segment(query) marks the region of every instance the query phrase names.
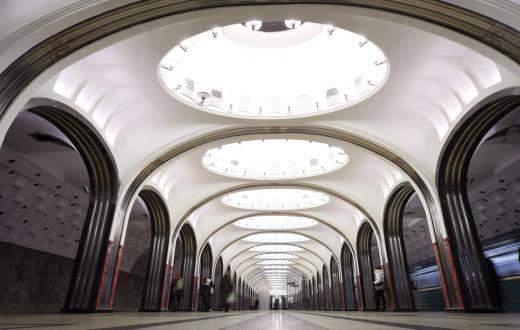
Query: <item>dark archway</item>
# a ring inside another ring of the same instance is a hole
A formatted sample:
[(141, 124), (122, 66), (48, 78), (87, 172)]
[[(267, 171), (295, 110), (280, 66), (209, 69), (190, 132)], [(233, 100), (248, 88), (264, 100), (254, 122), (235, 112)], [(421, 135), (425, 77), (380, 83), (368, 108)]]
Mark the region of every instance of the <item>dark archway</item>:
[[(194, 288), (196, 288), (196, 282), (194, 282), (195, 261), (196, 255), (196, 239), (193, 230), (189, 224), (184, 224), (179, 233), (176, 242), (176, 249), (174, 257), (173, 276), (175, 280), (172, 284), (172, 288), (173, 294), (171, 295), (172, 299), (175, 303), (170, 303), (170, 310), (174, 310), (191, 311), (193, 308), (193, 296)], [(182, 290), (180, 294), (174, 289), (176, 284), (182, 278)], [(178, 296), (178, 301), (175, 301), (175, 296)]]
[[(3, 274), (9, 278), (1, 281), (10, 285), (30, 275), (23, 275), (24, 270), (37, 272), (32, 278), (32, 285), (27, 283), (18, 287), (17, 300), (13, 302), (1, 301), (2, 311), (30, 312), (47, 311), (94, 311), (97, 306), (97, 301), (107, 250), (111, 244), (109, 237), (119, 185), (117, 168), (108, 147), (89, 121), (64, 104), (46, 99), (33, 99), (18, 117), (28, 119), (27, 134), (16, 139), (18, 144), (23, 144), (22, 149), (38, 143), (38, 159), (26, 166), (21, 159), (9, 157), (5, 174), (10, 178), (19, 177), (18, 184), (11, 185), (4, 182), (4, 189), (18, 190), (18, 196), (24, 196), (26, 192), (31, 200), (21, 200), (10, 204), (9, 210), (0, 210), (0, 216), (5, 214), (3, 233), (8, 228), (15, 229), (18, 223), (23, 226), (14, 237), (18, 236), (23, 247), (24, 236), (36, 244), (39, 236), (49, 236), (42, 240), (42, 248), (32, 246), (33, 251), (43, 251), (36, 264), (38, 269), (18, 268), (20, 272)], [(14, 254), (19, 243), (10, 238), (6, 255)], [(51, 291), (49, 299), (41, 288), (34, 288), (39, 292), (31, 293), (33, 286), (38, 283)], [(3, 202), (9, 203), (14, 192), (2, 191)], [(53, 263), (57, 263), (53, 271), (60, 274), (50, 276), (46, 269)], [(52, 172), (64, 169), (64, 179), (58, 179)], [(16, 132), (8, 130), (3, 148), (9, 141), (9, 136)], [(8, 258), (10, 263), (20, 260), (13, 255)], [(22, 262), (27, 263), (31, 255), (26, 253)], [(46, 158), (43, 149), (54, 153)], [(53, 250), (59, 245), (63, 247), (62, 252)], [(45, 209), (56, 204), (55, 211)], [(21, 121), (16, 119), (11, 127)], [(31, 301), (24, 301), (22, 297), (26, 297)], [(24, 171), (32, 172), (25, 175)]]
[(242, 281), (240, 276), (238, 279), (236, 293), (236, 310), (242, 310)]
[[(221, 310), (223, 305), (223, 298), (222, 298), (224, 295), (222, 291), (222, 281), (224, 276), (223, 271), (223, 264), (222, 257), (219, 257), (219, 258), (216, 263), (214, 275), (214, 301), (213, 306), (214, 304), (214, 310)], [(230, 274), (230, 270), (228, 266), (228, 268)], [(229, 275), (227, 272), (225, 273)]]
[(361, 306), (358, 306), (363, 310), (376, 310), (375, 295), (373, 285), (373, 277), (374, 263), (380, 263), (379, 259), (377, 255), (379, 250), (373, 230), (369, 223), (365, 222), (360, 228), (358, 234), (357, 241), (358, 259), (360, 276), (359, 291)]
[(317, 309), (320, 310), (324, 310), (325, 308), (324, 294), (323, 285), (319, 271), (317, 271), (316, 276), (317, 299)]
[[(2, 185), (0, 197), (1, 250), (6, 259), (0, 280), (1, 293), (0, 305), (2, 312), (57, 312), (61, 310), (94, 310), (107, 249), (109, 232), (113, 217), (118, 187), (118, 175), (115, 163), (109, 150), (102, 138), (88, 120), (61, 103), (45, 99), (34, 99), (26, 106), (27, 110), (19, 114), (7, 132), (0, 154), (2, 166)], [(30, 277), (31, 283), (25, 282)]]
[(443, 148), (437, 167), (436, 181), (440, 199), (442, 211), (448, 237), (443, 242), (449, 259), (451, 280), (455, 285), (458, 306), (463, 309), (469, 311), (492, 311), (500, 309), (500, 302), (496, 299), (493, 287), (493, 280), (486, 263), (468, 196), (468, 171), (471, 160), (477, 149), (490, 129), (502, 118), (520, 106), (520, 88), (516, 87), (498, 92), (488, 97), (480, 102), (462, 118), (450, 134)]
[(237, 310), (237, 301), (238, 297), (237, 284), (237, 277), (236, 270), (233, 274), (232, 281), (232, 290), (233, 302), (232, 306), (233, 310)]
[(324, 263), (322, 270), (323, 268), (323, 295), (324, 309), (327, 310), (331, 310), (332, 304), (331, 289), (331, 285), (328, 268)]
[(398, 310), (415, 310), (415, 302), (413, 296), (409, 270), (403, 234), (403, 217), (405, 208), (408, 201), (414, 192), (413, 187), (408, 183), (397, 186), (389, 197), (386, 204), (383, 219), (385, 243), (387, 254), (389, 260), (387, 265), (385, 265), (385, 274), (386, 288), (389, 309)]
[(331, 255), (330, 265), (331, 287), (331, 291), (332, 309), (337, 311), (342, 310), (341, 298), (340, 277), (338, 265), (335, 259)]
[(425, 210), (417, 194), (409, 183), (401, 183), (391, 192), (385, 208), (384, 221), (385, 241), (389, 264), (385, 265), (386, 283), (389, 309), (398, 310), (413, 310), (417, 309), (440, 310), (445, 308), (443, 293), (446, 288), (441, 285), (446, 282), (441, 279), (442, 264), (439, 268), (439, 261), (435, 254)]
[(170, 227), (169, 213), (166, 205), (161, 196), (152, 190), (146, 189), (139, 193), (139, 197), (143, 200), (149, 213), (151, 225), (151, 236), (145, 284), (141, 306), (141, 310), (146, 311), (161, 311), (163, 299), (165, 298), (164, 281), (166, 270), (167, 255), (169, 247)]
[(117, 270), (115, 282), (115, 291), (112, 308), (117, 311), (136, 311), (142, 308), (142, 303), (148, 265), (150, 254), (150, 245), (152, 233), (150, 214), (142, 198), (139, 195), (132, 206), (126, 227), (124, 246), (119, 250), (122, 252), (121, 261)]
[(199, 288), (201, 288), (203, 284), (206, 279), (211, 279), (212, 273), (212, 269), (213, 259), (211, 246), (208, 242), (204, 247), (201, 253), (199, 265), (200, 265), (199, 272), (199, 285), (197, 289), (198, 295), (198, 305), (199, 305), (198, 309), (202, 311), (204, 310), (202, 300), (200, 295), (201, 293)]
[(342, 245), (341, 256), (341, 266), (343, 281), (343, 288), (344, 292), (345, 306), (346, 310), (356, 310), (357, 308), (355, 290), (354, 267), (354, 260), (352, 252), (346, 242)]

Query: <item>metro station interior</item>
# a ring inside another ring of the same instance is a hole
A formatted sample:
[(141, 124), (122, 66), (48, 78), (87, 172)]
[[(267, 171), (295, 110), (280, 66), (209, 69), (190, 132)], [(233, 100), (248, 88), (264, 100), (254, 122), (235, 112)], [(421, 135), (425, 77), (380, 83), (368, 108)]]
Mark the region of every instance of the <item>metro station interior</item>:
[(213, 1), (135, 0), (2, 0), (0, 44), (0, 329), (512, 329), (520, 327), (520, 4), (519, 0), (333, 0), (329, 1), (217, 0)]

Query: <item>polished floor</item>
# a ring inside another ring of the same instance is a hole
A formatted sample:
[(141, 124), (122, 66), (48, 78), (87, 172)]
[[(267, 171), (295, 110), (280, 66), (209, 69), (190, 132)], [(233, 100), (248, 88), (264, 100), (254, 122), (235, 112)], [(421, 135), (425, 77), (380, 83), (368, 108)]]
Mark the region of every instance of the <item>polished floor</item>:
[(265, 330), (271, 329), (288, 330), (354, 329), (421, 329), (430, 330), (453, 329), (469, 329), (473, 330), (486, 329), (520, 329), (520, 314), (466, 314), (421, 312), (413, 313), (372, 313), (350, 312), (326, 312), (318, 311), (308, 312), (286, 311), (258, 311), (260, 312), (202, 313), (125, 313), (103, 314), (49, 314), (27, 315), (0, 315), (0, 330), (15, 329), (58, 329), (62, 330), (75, 329), (103, 329), (120, 330), (143, 329), (195, 329), (200, 330), (209, 329), (254, 330), (258, 329)]

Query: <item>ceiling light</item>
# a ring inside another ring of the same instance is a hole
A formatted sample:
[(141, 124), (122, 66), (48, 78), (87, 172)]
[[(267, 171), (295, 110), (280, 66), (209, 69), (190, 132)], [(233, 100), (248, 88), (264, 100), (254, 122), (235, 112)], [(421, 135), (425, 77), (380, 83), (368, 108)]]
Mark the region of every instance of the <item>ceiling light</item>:
[(262, 21), (258, 20), (252, 20), (244, 23), (244, 25), (248, 28), (253, 31), (258, 31), (261, 27), (262, 25)]
[[(283, 274), (288, 273), (291, 271), (284, 269), (266, 269), (262, 271), (267, 274)], [(261, 268), (269, 267), (270, 266), (265, 266)], [(288, 267), (289, 269), (289, 266), (285, 266)]]
[(272, 215), (267, 215), (265, 216), (255, 216), (242, 219), (234, 222), (234, 225), (241, 228), (252, 229), (278, 230), (289, 229), (299, 229), (311, 227), (316, 225), (319, 223), (317, 221), (310, 218), (298, 216)]
[(260, 245), (250, 248), (249, 251), (254, 252), (294, 252), (303, 251), (303, 248), (296, 246), (292, 245), (280, 244), (263, 244), (265, 245)]
[(261, 259), (298, 259), (299, 257), (295, 255), (291, 254), (283, 253), (265, 253), (267, 254), (262, 254), (254, 256), (254, 258)]
[(269, 270), (281, 270), (290, 268), (290, 266), (284, 265), (265, 265), (267, 266), (263, 266), (262, 269)]
[(298, 27), (302, 24), (302, 21), (298, 20), (290, 19), (284, 21), (286, 27), (290, 29), (294, 29)]
[(292, 243), (303, 242), (309, 240), (308, 238), (304, 236), (299, 234), (289, 233), (260, 233), (258, 234), (253, 234), (243, 238), (243, 240), (249, 242), (266, 243), (270, 242), (271, 243)]
[(256, 264), (261, 265), (289, 265), (294, 264), (294, 262), (287, 260), (266, 260), (259, 262)]
[(296, 188), (262, 188), (260, 189), (244, 190), (227, 194), (222, 197), (222, 202), (229, 206), (237, 208), (255, 210), (274, 210), (278, 211), (285, 210), (295, 210), (306, 209), (327, 204), (331, 200), (327, 194), (313, 190)]
[[(345, 166), (349, 158), (343, 149), (329, 144), (306, 140), (284, 139), (262, 139), (258, 140), (243, 141), (226, 144), (209, 150), (202, 156), (202, 164), (207, 170), (224, 176), (260, 180), (272, 180), (298, 178), (314, 176), (332, 172)], [(208, 95), (200, 101), (204, 101), (210, 96)]]
[[(384, 54), (376, 45), (357, 34), (333, 25), (299, 21), (294, 19), (274, 21), (253, 20), (217, 28), (213, 28), (182, 41), (165, 55), (158, 65), (158, 76), (165, 90), (178, 100), (194, 108), (226, 116), (275, 119), (317, 115), (346, 108), (364, 100), (378, 91), (386, 82), (389, 72), (389, 64)], [(210, 99), (202, 103), (199, 97), (201, 92), (211, 95), (212, 88), (220, 92), (219, 102), (214, 102)], [(330, 102), (327, 91), (335, 87), (340, 97)], [(185, 93), (185, 82), (190, 82), (193, 93)], [(360, 39), (366, 40), (360, 47)], [(175, 60), (179, 66), (171, 65)], [(291, 59), (286, 62), (279, 59)]]

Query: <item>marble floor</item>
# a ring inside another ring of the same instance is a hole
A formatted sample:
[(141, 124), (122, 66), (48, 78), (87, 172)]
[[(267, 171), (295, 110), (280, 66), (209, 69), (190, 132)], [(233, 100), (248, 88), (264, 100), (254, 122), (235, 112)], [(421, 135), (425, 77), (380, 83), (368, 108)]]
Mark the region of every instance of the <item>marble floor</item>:
[(61, 330), (104, 329), (118, 330), (147, 329), (157, 330), (162, 329), (192, 329), (203, 330), (207, 329), (254, 330), (260, 329), (299, 330), (346, 329), (418, 329), (431, 330), (454, 329), (469, 329), (473, 330), (488, 329), (520, 329), (520, 314), (507, 313), (501, 314), (464, 314), (435, 312), (399, 313), (327, 312), (321, 311), (304, 312), (290, 311), (255, 311), (257, 312), (203, 313), (196, 312), (188, 313), (128, 313), (118, 312), (111, 314), (46, 314), (24, 315), (0, 315), (0, 330), (15, 329), (57, 329)]

